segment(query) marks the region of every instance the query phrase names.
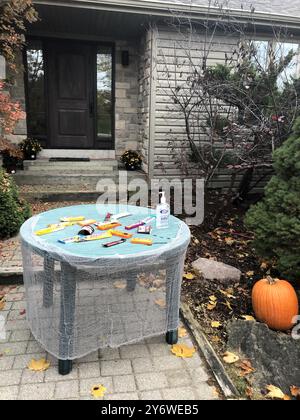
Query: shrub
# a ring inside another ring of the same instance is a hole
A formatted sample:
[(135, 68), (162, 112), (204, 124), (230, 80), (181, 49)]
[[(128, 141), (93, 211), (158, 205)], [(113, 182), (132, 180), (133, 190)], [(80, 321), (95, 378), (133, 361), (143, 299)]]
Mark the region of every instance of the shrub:
[(274, 154), (274, 168), (276, 173), (270, 181), (265, 190), (265, 198), (256, 205), (250, 208), (246, 217), (246, 224), (255, 234), (254, 246), (259, 254), (265, 257), (274, 258), (277, 263), (278, 270), (290, 280), (300, 279), (300, 118), (298, 118), (294, 127), (294, 132)]
[(20, 227), (29, 216), (30, 218), (30, 209), (28, 204), (19, 198), (17, 188), (14, 181), (12, 177), (5, 172), (1, 167), (0, 169), (0, 237), (1, 239), (10, 237), (17, 233)]

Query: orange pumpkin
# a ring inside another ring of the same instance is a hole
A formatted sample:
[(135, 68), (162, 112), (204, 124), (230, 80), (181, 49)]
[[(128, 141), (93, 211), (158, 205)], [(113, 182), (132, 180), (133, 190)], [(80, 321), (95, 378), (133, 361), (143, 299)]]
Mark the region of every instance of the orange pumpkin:
[(252, 302), (254, 311), (257, 319), (262, 322), (266, 323), (271, 329), (282, 331), (285, 331), (293, 327), (293, 318), (298, 315), (298, 311), (299, 307), (297, 295), (290, 283), (284, 280), (274, 279), (269, 276), (265, 279), (258, 281), (255, 285), (252, 292)]

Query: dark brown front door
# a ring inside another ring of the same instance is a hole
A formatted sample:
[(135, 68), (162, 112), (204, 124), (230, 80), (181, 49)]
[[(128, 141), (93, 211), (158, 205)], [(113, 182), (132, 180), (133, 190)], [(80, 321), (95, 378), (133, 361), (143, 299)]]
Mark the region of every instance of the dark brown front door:
[(93, 58), (93, 54), (92, 47), (88, 44), (69, 41), (60, 41), (58, 42), (47, 42), (45, 46), (46, 51), (48, 75), (48, 98), (49, 138), (49, 144), (51, 148), (71, 149), (80, 148), (94, 148), (94, 111)]

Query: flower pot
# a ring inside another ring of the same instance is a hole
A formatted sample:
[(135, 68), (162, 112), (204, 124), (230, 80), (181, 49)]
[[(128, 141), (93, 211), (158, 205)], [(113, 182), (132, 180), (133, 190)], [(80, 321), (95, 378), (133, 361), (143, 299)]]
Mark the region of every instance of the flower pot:
[(139, 169), (141, 169), (136, 166), (134, 166), (129, 164), (125, 164), (125, 166), (126, 170), (131, 171), (135, 171)]

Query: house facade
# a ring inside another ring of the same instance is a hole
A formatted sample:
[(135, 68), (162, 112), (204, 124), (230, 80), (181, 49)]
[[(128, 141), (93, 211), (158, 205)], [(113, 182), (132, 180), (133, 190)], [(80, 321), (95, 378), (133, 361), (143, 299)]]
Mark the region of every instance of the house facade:
[[(189, 69), (186, 60), (186, 51), (197, 60), (199, 45), (203, 44), (205, 36), (201, 29), (189, 32), (187, 22), (200, 22), (206, 19), (213, 21), (220, 15), (220, 8), (207, 0), (158, 1), (154, 0), (38, 0), (34, 2), (41, 20), (27, 28), (27, 48), (19, 59), (19, 65), (25, 68), (24, 74), (20, 71), (12, 91), (13, 98), (22, 102), (28, 118), (19, 123), (12, 138), (16, 143), (27, 136), (38, 138), (44, 147), (39, 159), (60, 158), (118, 159), (126, 149), (139, 150), (143, 158), (143, 170), (149, 178), (158, 177), (173, 177), (180, 174), (180, 169), (170, 150), (170, 137), (181, 155), (186, 147), (184, 118), (171, 106), (170, 89), (175, 86), (178, 72), (188, 75)], [(258, 39), (267, 45), (274, 40), (274, 27), (283, 28), (291, 35), (286, 50), (293, 48), (298, 54), (300, 41), (300, 5), (298, 0), (278, 1), (243, 1), (233, 0), (224, 2), (224, 7), (237, 22), (253, 24), (254, 18)], [(237, 45), (238, 37), (220, 32), (215, 35), (209, 59), (211, 65), (221, 62)], [(300, 62), (296, 53), (293, 71), (300, 75)], [(178, 21), (184, 22), (178, 31)]]

